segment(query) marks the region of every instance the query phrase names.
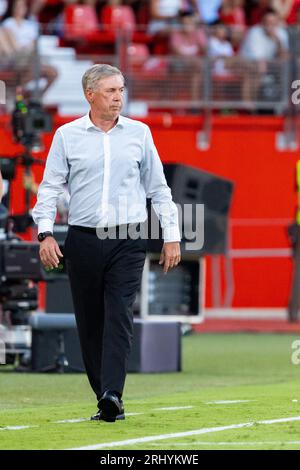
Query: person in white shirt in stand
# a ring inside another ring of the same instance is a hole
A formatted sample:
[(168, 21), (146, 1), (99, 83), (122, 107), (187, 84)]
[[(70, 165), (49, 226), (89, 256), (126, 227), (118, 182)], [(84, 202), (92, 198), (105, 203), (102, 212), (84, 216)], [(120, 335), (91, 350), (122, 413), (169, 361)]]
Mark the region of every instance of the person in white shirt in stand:
[(149, 31), (151, 34), (162, 33), (167, 33), (172, 25), (179, 23), (179, 13), (182, 8), (183, 4), (182, 0), (150, 0), (150, 10), (151, 18), (149, 24)]
[[(27, 19), (29, 11), (25, 0), (13, 0), (8, 4), (8, 8), (4, 16), (4, 19), (1, 24), (2, 28), (10, 33), (14, 40), (15, 46), (12, 55), (15, 59), (15, 64), (12, 63), (12, 68), (15, 68), (19, 73), (22, 81), (22, 85), (26, 84), (35, 78), (33, 64), (36, 59), (35, 54), (35, 45), (39, 35), (39, 25), (36, 18)], [(57, 77), (57, 72), (55, 68), (45, 63), (41, 62), (40, 67), (40, 76), (44, 79), (46, 83), (42, 90), (43, 94), (50, 87)]]
[[(284, 60), (288, 57), (289, 41), (287, 30), (281, 25), (279, 16), (276, 11), (272, 9), (268, 9), (264, 15), (261, 23), (250, 28), (242, 44), (239, 55), (248, 62), (243, 63), (243, 97), (244, 101), (251, 101), (255, 98), (262, 79), (269, 70), (269, 62), (275, 59), (280, 63), (280, 60)], [(255, 75), (255, 80), (252, 79)]]
[(43, 180), (38, 191), (37, 202), (32, 212), (33, 219), (38, 225), (38, 238), (40, 242), (40, 257), (45, 267), (56, 268), (63, 255), (53, 235), (53, 225), (55, 218), (57, 201), (67, 181), (70, 196), (68, 224), (69, 228), (64, 248), (64, 255), (69, 276), (82, 353), (89, 381), (97, 397), (99, 410), (91, 419), (112, 421), (125, 418), (122, 396), (133, 333), (133, 319), (132, 306), (140, 283), (146, 255), (146, 239), (139, 232), (139, 226), (147, 220), (146, 197), (150, 198), (159, 217), (163, 231), (164, 242), (159, 263), (163, 265), (165, 274), (180, 262), (180, 233), (178, 219), (178, 211), (166, 182), (162, 165), (148, 126), (140, 122), (120, 115), (123, 103), (124, 87), (124, 78), (120, 70), (107, 64), (96, 64), (85, 73), (82, 80), (84, 92), (91, 111), (86, 115), (61, 127), (56, 131), (47, 160)]
[(229, 75), (230, 58), (234, 56), (234, 52), (233, 48), (231, 44), (228, 40), (228, 35), (226, 26), (220, 24), (213, 27), (213, 31), (212, 35), (209, 39), (208, 48), (208, 56), (215, 60), (213, 70), (214, 75), (223, 76)]

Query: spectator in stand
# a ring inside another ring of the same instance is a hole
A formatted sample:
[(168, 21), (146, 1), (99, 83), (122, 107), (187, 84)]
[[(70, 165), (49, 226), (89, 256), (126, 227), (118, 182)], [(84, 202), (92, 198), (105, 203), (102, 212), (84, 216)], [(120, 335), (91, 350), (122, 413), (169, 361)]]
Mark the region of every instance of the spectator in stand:
[(201, 27), (197, 27), (196, 18), (192, 11), (180, 11), (180, 26), (178, 29), (174, 29), (171, 33), (170, 40), (170, 46), (171, 52), (177, 55), (184, 56), (195, 56), (204, 55), (206, 49), (207, 41), (205, 33)]
[(279, 17), (275, 10), (269, 8), (264, 15), (261, 24), (252, 27), (249, 30), (242, 45), (240, 53), (245, 59), (258, 61), (261, 60), (271, 60), (277, 58), (282, 58), (287, 56), (288, 48), (288, 34), (285, 28), (280, 25)]
[(298, 30), (300, 27), (300, 6), (296, 9), (295, 14), (295, 20), (294, 25)]
[(178, 25), (179, 21), (179, 13), (181, 9), (182, 5), (182, 0), (150, 0), (150, 14), (151, 18), (149, 24), (149, 32), (153, 34), (158, 33), (167, 33), (172, 25)]
[[(243, 66), (243, 99), (251, 102), (256, 95), (261, 83), (262, 77), (271, 72), (275, 66), (268, 63), (275, 59), (286, 59), (288, 56), (289, 41), (288, 34), (285, 28), (281, 25), (279, 16), (275, 10), (269, 8), (264, 15), (261, 24), (250, 28), (241, 47), (240, 56), (247, 61)], [(252, 80), (255, 75), (256, 79)]]
[[(28, 11), (26, 0), (14, 0), (9, 3), (4, 19), (5, 18), (1, 25), (8, 35), (14, 38), (15, 46), (15, 50), (12, 55), (12, 66), (19, 74), (22, 81), (21, 86), (29, 82), (35, 78), (32, 65), (34, 63), (35, 55), (35, 44), (38, 38), (39, 31), (38, 28), (38, 24), (36, 21), (27, 19)], [(45, 92), (57, 77), (56, 69), (51, 66), (42, 63), (40, 67), (40, 76), (46, 80), (46, 85), (42, 91)]]
[(220, 9), (220, 21), (224, 24), (230, 26), (230, 41), (232, 45), (235, 52), (238, 51), (243, 40), (246, 28), (246, 21), (244, 5), (245, 1), (243, 0), (223, 0), (222, 5)]
[(217, 23), (218, 22), (220, 17), (219, 12), (222, 4), (222, 0), (194, 0), (194, 3), (195, 7), (199, 14), (200, 18), (202, 22), (208, 25), (212, 25)]
[(219, 24), (213, 27), (213, 31), (208, 44), (208, 56), (215, 60), (213, 71), (215, 75), (221, 76), (225, 76), (230, 74), (230, 60), (234, 55), (234, 51), (232, 46), (228, 38), (228, 32), (226, 26)]
[(219, 12), (220, 17), (220, 21), (224, 24), (229, 25), (238, 26), (244, 29), (246, 24), (245, 12), (244, 7), (244, 0), (223, 0)]
[(33, 21), (27, 19), (28, 9), (27, 4), (25, 0), (15, 0), (10, 2), (3, 21), (2, 26), (10, 31), (14, 35), (18, 45), (22, 48), (31, 48), (34, 42), (38, 37), (38, 25)]
[(1, 22), (2, 18), (4, 15), (7, 9), (7, 0), (0, 0), (0, 20)]
[(259, 24), (261, 24), (263, 18), (267, 11), (269, 11), (272, 6), (272, 0), (257, 0), (257, 2), (251, 7), (249, 15), (249, 19), (248, 24), (251, 26)]
[(171, 53), (186, 59), (177, 61), (172, 62), (172, 72), (179, 72), (180, 74), (184, 73), (188, 84), (190, 79), (190, 86), (188, 87), (191, 91), (191, 96), (194, 101), (196, 101), (200, 99), (201, 82), (202, 70), (201, 71), (202, 64), (199, 60), (199, 56), (203, 56), (206, 52), (207, 43), (207, 39), (202, 27), (197, 26), (197, 16), (191, 11), (180, 11), (180, 28), (172, 30), (170, 37), (170, 49)]
[[(17, 47), (13, 36), (7, 30), (0, 26), (0, 69), (5, 68), (7, 64), (7, 60), (15, 51)], [(0, 23), (7, 9), (8, 5), (7, 0), (0, 0)]]
[(300, 6), (300, 0), (273, 0), (272, 5), (279, 15), (279, 16), (285, 23), (290, 24), (294, 24), (296, 21), (297, 11)]
[(259, 0), (257, 4), (251, 9), (249, 24), (253, 25), (261, 23), (263, 17), (266, 11), (271, 8), (275, 10), (278, 14), (280, 19), (285, 23), (289, 24), (293, 24), (296, 20), (296, 15), (297, 9), (300, 5), (300, 0)]

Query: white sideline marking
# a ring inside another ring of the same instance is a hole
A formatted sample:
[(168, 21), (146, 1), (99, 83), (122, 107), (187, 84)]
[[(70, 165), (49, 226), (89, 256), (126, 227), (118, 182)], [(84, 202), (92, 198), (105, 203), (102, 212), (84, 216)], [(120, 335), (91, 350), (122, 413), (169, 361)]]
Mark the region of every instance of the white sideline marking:
[(217, 432), (254, 426), (252, 425), (257, 424), (270, 424), (287, 422), (296, 421), (300, 421), (300, 416), (295, 417), (283, 418), (278, 419), (266, 420), (253, 422), (236, 424), (224, 426), (208, 428), (204, 428), (196, 430), (152, 436), (138, 438), (125, 440), (121, 441), (116, 441), (91, 445), (67, 449), (65, 450), (94, 450), (104, 448), (108, 448), (120, 446), (125, 446), (133, 444), (141, 443), (150, 442), (161, 440), (171, 439), (179, 437), (186, 437), (196, 435), (200, 435)]
[(88, 421), (91, 419), (89, 418), (79, 418), (77, 419), (72, 419), (62, 420), (54, 421), (51, 423), (57, 424), (70, 423), (74, 423)]
[[(70, 419), (54, 421), (50, 422), (53, 424), (76, 423), (90, 421), (90, 418), (78, 418), (74, 419)], [(36, 427), (38, 427), (38, 425), (33, 425), (31, 426), (9, 426), (0, 428), (0, 430), (19, 430), (31, 428)], [(167, 411), (185, 409), (192, 408), (192, 406), (188, 406), (184, 407), (178, 407), (160, 408), (156, 408), (149, 411), (159, 410), (162, 410)], [(146, 414), (142, 412), (128, 412), (125, 417), (130, 416), (136, 416)]]
[[(79, 422), (90, 421), (90, 418), (79, 418), (77, 419), (69, 419), (65, 420), (53, 421), (52, 423), (56, 424), (71, 423), (75, 423)], [(133, 412), (131, 413), (126, 413), (126, 416), (133, 416), (145, 414), (141, 412)]]
[(7, 430), (18, 430), (31, 428), (38, 427), (38, 426), (34, 425), (36, 426), (12, 426), (0, 427), (0, 431)]
[(206, 402), (204, 403), (208, 405), (213, 404), (234, 404), (247, 403), (255, 401), (253, 400), (220, 400), (218, 401), (214, 401)]
[[(251, 441), (245, 442), (219, 442), (199, 441), (192, 441), (194, 442), (189, 442), (188, 445), (211, 446), (251, 446), (274, 445), (300, 445), (300, 441), (269, 441), (255, 442)], [(181, 446), (187, 446), (187, 442), (173, 442), (172, 445)], [(156, 446), (160, 446), (165, 445), (162, 443), (157, 443)]]
[[(160, 411), (158, 410), (165, 411), (169, 411), (185, 409), (190, 409), (194, 407), (192, 406), (183, 406), (181, 407), (168, 407), (156, 408), (149, 410), (152, 411)], [(61, 420), (52, 422), (52, 423), (59, 424), (68, 423), (72, 423), (88, 421), (91, 419), (89, 418), (77, 418), (79, 419)], [(125, 413), (127, 418), (127, 416), (134, 416), (146, 414), (143, 412), (132, 412), (130, 413)]]

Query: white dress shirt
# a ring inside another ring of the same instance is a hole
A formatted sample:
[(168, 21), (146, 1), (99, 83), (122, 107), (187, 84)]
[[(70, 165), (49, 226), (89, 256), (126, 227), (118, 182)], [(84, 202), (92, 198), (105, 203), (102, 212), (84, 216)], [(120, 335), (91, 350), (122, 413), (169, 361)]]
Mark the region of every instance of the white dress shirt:
[(171, 192), (166, 182), (161, 161), (153, 141), (149, 127), (141, 122), (120, 116), (115, 126), (106, 133), (94, 125), (88, 114), (57, 129), (48, 155), (42, 183), (39, 187), (36, 204), (32, 212), (33, 219), (38, 226), (38, 232), (52, 231), (56, 215), (58, 198), (64, 190), (64, 184), (67, 182), (70, 195), (68, 224), (89, 227), (111, 227), (122, 224), (144, 222), (147, 218), (146, 197), (151, 198), (154, 209), (160, 220), (165, 242), (177, 241), (181, 239), (178, 221), (178, 211), (176, 205), (172, 200)]
[[(278, 46), (274, 40), (269, 36), (266, 33), (264, 29), (261, 25), (257, 25), (250, 28), (247, 34), (241, 47), (240, 54), (245, 58), (249, 60), (271, 60), (275, 58), (277, 53)], [(276, 34), (280, 42), (282, 47), (287, 51), (289, 47), (289, 41), (288, 34), (285, 28), (281, 27), (277, 27)]]
[(25, 19), (18, 23), (14, 18), (10, 17), (3, 21), (2, 24), (3, 27), (9, 29), (13, 34), (19, 47), (28, 47), (32, 46), (33, 42), (38, 38), (38, 25), (35, 21)]

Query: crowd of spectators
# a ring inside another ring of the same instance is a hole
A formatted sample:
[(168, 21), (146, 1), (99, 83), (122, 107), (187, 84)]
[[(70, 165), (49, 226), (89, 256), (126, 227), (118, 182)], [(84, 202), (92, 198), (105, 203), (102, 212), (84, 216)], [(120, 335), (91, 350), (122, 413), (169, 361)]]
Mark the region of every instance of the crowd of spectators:
[[(62, 18), (64, 10), (71, 5), (78, 4), (89, 5), (96, 13), (101, 29), (101, 11), (107, 5), (112, 6), (125, 5), (131, 9), (134, 15), (136, 23), (136, 28), (143, 28), (156, 39), (159, 45), (161, 39), (167, 40), (168, 52), (180, 55), (203, 55), (207, 53), (213, 57), (220, 55), (226, 57), (236, 54), (240, 54), (246, 58), (252, 59), (261, 58), (273, 58), (281, 55), (288, 48), (287, 25), (294, 25), (300, 27), (300, 0), (114, 0), (0, 0), (0, 54), (9, 54), (9, 48), (29, 48), (38, 35), (38, 23), (45, 25), (54, 25), (53, 30), (63, 35), (63, 29), (55, 28)], [(155, 53), (160, 53), (162, 49), (150, 50)]]
[[(35, 79), (35, 71), (32, 65), (35, 52), (35, 47), (39, 32), (39, 20), (38, 15), (46, 3), (46, 0), (35, 0), (29, 3), (25, 0), (0, 0), (0, 16), (1, 20), (0, 27), (0, 54), (1, 60), (0, 65), (0, 69), (11, 71), (16, 75), (20, 85), (24, 85)], [(51, 85), (57, 76), (57, 72), (55, 68), (43, 62), (39, 64), (39, 76), (43, 84), (41, 92), (45, 92)]]
[[(33, 48), (40, 29), (44, 32), (53, 32), (64, 39), (65, 10), (73, 5), (84, 5), (93, 11), (100, 31), (104, 25), (100, 23), (103, 18), (102, 13), (106, 7), (126, 6), (130, 10), (135, 23), (136, 31), (143, 31), (148, 35), (144, 47), (156, 55), (167, 54), (189, 58), (207, 56), (215, 59), (214, 70), (215, 75), (225, 76), (233, 72), (232, 58), (239, 57), (243, 60), (256, 61), (261, 71), (265, 70), (265, 61), (287, 57), (291, 49), (288, 31), (290, 24), (300, 29), (300, 0), (80, 0), (0, 0), (0, 49), (1, 63), (11, 60), (21, 71), (25, 62), (29, 63)], [(42, 63), (42, 74), (47, 82), (46, 89), (56, 77), (56, 70)]]

